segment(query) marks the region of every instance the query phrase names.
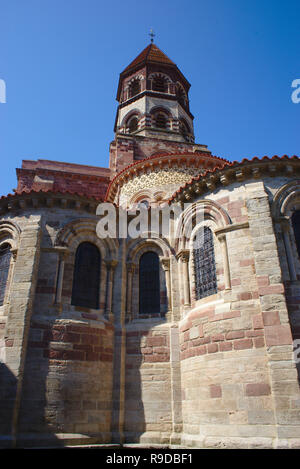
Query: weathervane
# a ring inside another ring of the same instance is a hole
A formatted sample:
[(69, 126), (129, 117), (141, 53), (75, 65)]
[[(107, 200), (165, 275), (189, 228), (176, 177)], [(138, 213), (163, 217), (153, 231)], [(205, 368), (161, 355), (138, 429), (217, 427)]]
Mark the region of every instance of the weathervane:
[(152, 29), (150, 29), (150, 31), (149, 35), (151, 38), (151, 43), (153, 43), (154, 37), (155, 35)]

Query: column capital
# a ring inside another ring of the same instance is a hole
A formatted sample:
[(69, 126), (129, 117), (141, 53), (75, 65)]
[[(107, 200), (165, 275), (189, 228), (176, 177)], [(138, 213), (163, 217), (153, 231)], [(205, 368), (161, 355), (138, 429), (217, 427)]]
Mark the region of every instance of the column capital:
[(69, 251), (67, 247), (59, 246), (55, 246), (54, 248), (54, 252), (56, 252), (61, 260), (65, 260), (68, 256), (69, 255)]
[(160, 258), (163, 270), (165, 271), (169, 271), (170, 269), (170, 258), (166, 257), (161, 257), (163, 258)]
[(176, 257), (177, 259), (181, 259), (183, 263), (188, 263), (190, 254), (190, 251), (186, 249), (183, 249), (177, 253)]
[(104, 261), (106, 265), (106, 268), (109, 270), (114, 270), (116, 267), (118, 263), (118, 261), (113, 259), (105, 259)]
[(131, 273), (135, 273), (134, 272), (136, 268), (136, 264), (133, 262), (127, 262), (126, 264), (127, 272)]

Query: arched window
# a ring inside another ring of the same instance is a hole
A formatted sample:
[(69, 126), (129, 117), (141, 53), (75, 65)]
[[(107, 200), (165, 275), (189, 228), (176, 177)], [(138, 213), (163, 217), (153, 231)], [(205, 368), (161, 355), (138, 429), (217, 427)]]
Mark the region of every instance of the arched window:
[(152, 86), (152, 90), (160, 92), (166, 92), (168, 91), (168, 87), (167, 80), (163, 77), (158, 76), (154, 78)]
[(176, 90), (176, 94), (178, 102), (184, 107), (186, 107), (187, 103), (187, 98), (186, 94), (184, 90), (181, 86), (177, 85)]
[(131, 118), (128, 123), (128, 128), (130, 133), (131, 133), (135, 132), (138, 128), (138, 118), (135, 116)]
[(179, 124), (179, 128), (180, 132), (185, 139), (188, 140), (188, 135), (190, 131), (187, 125), (184, 121), (180, 121)]
[(4, 305), (5, 295), (9, 271), (11, 259), (11, 248), (10, 244), (6, 243), (5, 243), (1, 245), (0, 250), (0, 306)]
[(158, 255), (154, 252), (150, 251), (143, 254), (140, 259), (139, 266), (139, 308), (140, 314), (147, 314), (160, 313), (160, 291), (159, 268), (159, 260)]
[(299, 258), (300, 256), (300, 210), (298, 210), (294, 212), (291, 218), (292, 222), (292, 225), (294, 233), (296, 245), (298, 253)]
[(155, 127), (165, 129), (167, 126), (167, 119), (165, 115), (163, 113), (159, 112), (155, 117)]
[(78, 246), (75, 257), (75, 261), (72, 294), (72, 305), (80, 306), (95, 309), (99, 308), (100, 271), (101, 259), (100, 253), (98, 249), (95, 245), (88, 242), (83, 242)]
[(196, 299), (197, 300), (211, 295), (217, 293), (217, 284), (215, 260), (214, 248), (213, 233), (207, 226), (199, 229), (194, 240), (193, 252), (194, 262), (195, 287)]
[(129, 97), (133, 97), (140, 93), (141, 89), (140, 81), (139, 79), (135, 79), (130, 85), (129, 90)]

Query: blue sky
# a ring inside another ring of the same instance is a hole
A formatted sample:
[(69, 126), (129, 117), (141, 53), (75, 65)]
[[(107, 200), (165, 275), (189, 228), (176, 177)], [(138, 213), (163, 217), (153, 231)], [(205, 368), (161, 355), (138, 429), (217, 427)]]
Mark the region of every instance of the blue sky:
[(232, 160), (277, 154), (300, 155), (300, 104), (294, 104), (291, 99), (293, 80), (300, 79), (300, 0), (191, 0), (187, 3), (180, 0), (125, 1), (78, 0), (0, 0), (0, 79), (5, 80), (7, 89), (6, 104), (0, 104), (0, 154), (1, 158), (0, 193), (6, 194), (16, 187), (15, 168), (21, 166), (22, 159), (46, 159), (102, 166), (108, 166), (109, 144), (114, 139), (113, 128), (117, 104), (115, 100), (119, 74), (150, 42), (149, 31), (152, 27), (156, 33), (155, 42), (178, 66), (191, 83), (190, 100), (191, 111), (194, 115), (196, 143), (207, 144), (213, 154)]

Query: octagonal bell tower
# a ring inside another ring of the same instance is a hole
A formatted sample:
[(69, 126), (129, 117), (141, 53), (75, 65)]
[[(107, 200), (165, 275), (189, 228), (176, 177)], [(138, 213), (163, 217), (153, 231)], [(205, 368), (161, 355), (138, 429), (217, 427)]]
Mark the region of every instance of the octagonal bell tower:
[(189, 109), (188, 93), (190, 85), (178, 68), (155, 44), (151, 42), (138, 56), (134, 61), (130, 63), (120, 75), (117, 97), (119, 104), (116, 121), (115, 132), (162, 139), (163, 138), (180, 142), (194, 142), (193, 117)]
[[(110, 167), (114, 175), (136, 160), (141, 160), (160, 152), (179, 153), (186, 151), (195, 151), (194, 137), (193, 118), (189, 106), (189, 94), (190, 84), (174, 62), (152, 42), (120, 73), (117, 95), (118, 105), (114, 129), (116, 139), (111, 143), (110, 152)], [(202, 152), (205, 146), (199, 145)]]

